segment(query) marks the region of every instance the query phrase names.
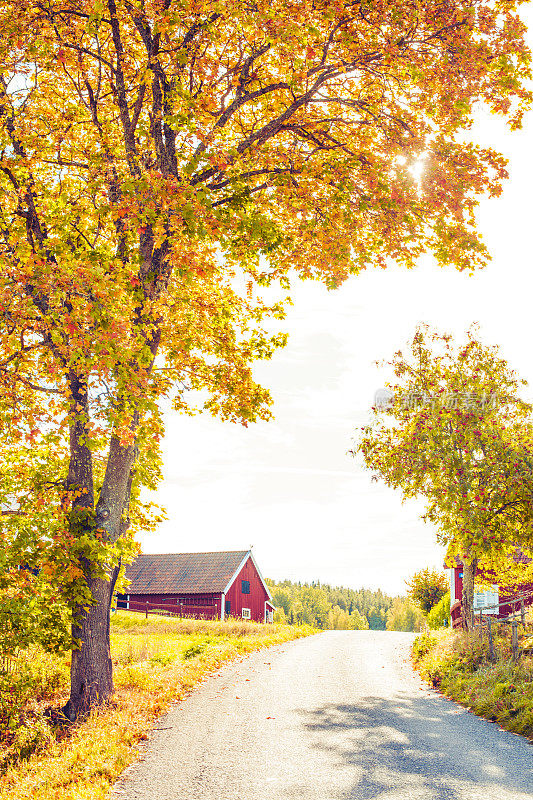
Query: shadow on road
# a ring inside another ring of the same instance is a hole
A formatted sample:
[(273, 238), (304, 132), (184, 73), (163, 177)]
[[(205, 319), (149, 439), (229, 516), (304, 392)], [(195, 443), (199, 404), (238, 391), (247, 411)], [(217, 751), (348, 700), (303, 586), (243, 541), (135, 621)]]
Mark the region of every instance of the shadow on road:
[(328, 760), (337, 762), (339, 769), (353, 768), (353, 782), (351, 792), (336, 794), (333, 781), (331, 800), (338, 798), (364, 800), (383, 798), (423, 798), (427, 800), (447, 800), (485, 795), (487, 800), (533, 797), (533, 751), (526, 739), (503, 733), (495, 726), (437, 698), (419, 698), (401, 694), (391, 699), (365, 697), (356, 705), (327, 704), (312, 711), (299, 711), (300, 721), (309, 736), (312, 747), (328, 755)]

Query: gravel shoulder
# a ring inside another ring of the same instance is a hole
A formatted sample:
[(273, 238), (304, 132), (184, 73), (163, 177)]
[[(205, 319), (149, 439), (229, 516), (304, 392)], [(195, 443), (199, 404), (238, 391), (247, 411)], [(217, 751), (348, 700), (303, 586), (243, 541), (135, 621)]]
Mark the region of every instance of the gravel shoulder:
[(527, 740), (504, 731), (424, 687), (411, 668), (408, 658), (412, 634), (370, 631), (331, 631), (261, 651), (228, 665), (207, 680), (159, 721), (138, 762), (128, 768), (112, 791), (115, 800), (342, 800), (533, 800), (533, 749)]

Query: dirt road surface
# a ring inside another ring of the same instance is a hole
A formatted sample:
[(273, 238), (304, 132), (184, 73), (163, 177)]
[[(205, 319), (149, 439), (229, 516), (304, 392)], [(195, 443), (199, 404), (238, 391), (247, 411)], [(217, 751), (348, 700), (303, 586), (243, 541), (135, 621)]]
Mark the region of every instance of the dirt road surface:
[(139, 760), (125, 772), (113, 791), (116, 800), (386, 800), (533, 800), (533, 747), (523, 738), (501, 730), (424, 687), (409, 665), (410, 634), (367, 631), (331, 631), (259, 652), (227, 666), (208, 679), (158, 723)]

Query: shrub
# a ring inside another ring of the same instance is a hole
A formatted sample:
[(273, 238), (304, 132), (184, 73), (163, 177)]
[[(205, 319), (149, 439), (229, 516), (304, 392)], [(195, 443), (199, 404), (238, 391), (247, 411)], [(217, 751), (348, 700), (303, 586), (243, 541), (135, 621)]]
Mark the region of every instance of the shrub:
[(421, 659), (425, 656), (435, 647), (437, 640), (435, 636), (428, 633), (423, 633), (416, 638), (412, 646), (412, 655), (415, 663), (419, 663)]
[(434, 630), (447, 627), (450, 621), (450, 594), (448, 591), (435, 606), (430, 611), (427, 616), (427, 622), (430, 628)]
[(14, 761), (27, 758), (34, 752), (39, 750), (50, 741), (52, 734), (50, 727), (43, 715), (42, 704), (57, 693), (66, 689), (68, 685), (68, 663), (65, 657), (48, 653), (38, 646), (33, 646), (24, 651), (20, 651), (9, 660), (5, 659), (0, 663), (0, 765), (4, 766)]
[(444, 694), (466, 706), (476, 713), (497, 722), (504, 728), (533, 738), (533, 658), (523, 657), (517, 662), (511, 661), (508, 634), (495, 635), (498, 658), (494, 664), (488, 660), (488, 647), (477, 632), (471, 635), (446, 631), (439, 631), (417, 637), (412, 648), (413, 660), (423, 678), (439, 688)]
[(20, 727), (23, 710), (31, 703), (35, 704), (52, 695), (59, 689), (65, 688), (68, 684), (68, 670), (67, 663), (64, 657), (45, 652), (39, 647), (35, 646), (19, 653), (10, 660), (0, 671), (0, 745), (3, 738), (12, 738), (16, 730)]
[(14, 760), (25, 759), (45, 746), (51, 741), (53, 735), (50, 726), (42, 715), (36, 715), (32, 718), (28, 719), (18, 727), (14, 735), (11, 747), (9, 760)]

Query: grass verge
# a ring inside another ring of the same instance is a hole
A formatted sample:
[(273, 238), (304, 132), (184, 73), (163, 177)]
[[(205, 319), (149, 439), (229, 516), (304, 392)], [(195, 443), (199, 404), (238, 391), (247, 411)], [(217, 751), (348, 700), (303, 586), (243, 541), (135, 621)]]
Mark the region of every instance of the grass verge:
[(126, 766), (135, 759), (139, 741), (145, 739), (155, 719), (177, 700), (183, 699), (198, 682), (227, 662), (259, 649), (315, 633), (309, 626), (264, 625), (230, 620), (226, 622), (183, 621), (152, 617), (146, 620), (139, 614), (119, 612), (112, 619), (112, 655), (114, 664), (115, 692), (112, 704), (94, 713), (84, 722), (63, 728), (53, 725), (46, 711), (49, 706), (60, 707), (68, 697), (69, 659), (50, 655), (36, 649), (19, 654), (9, 690), (18, 710), (0, 737), (0, 758), (3, 766), (0, 778), (0, 800), (101, 800), (108, 797), (110, 787)]
[(504, 729), (526, 736), (533, 741), (533, 658), (524, 655), (516, 662), (512, 661), (509, 638), (504, 634), (498, 636), (495, 643), (497, 656), (495, 663), (490, 662), (488, 655), (488, 644), (486, 640), (482, 640), (477, 632), (471, 635), (460, 632), (456, 633), (446, 630), (421, 634), (414, 642), (412, 648), (413, 663), (423, 679), (437, 688), (446, 696), (460, 703), (474, 713), (497, 723)]

